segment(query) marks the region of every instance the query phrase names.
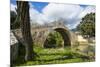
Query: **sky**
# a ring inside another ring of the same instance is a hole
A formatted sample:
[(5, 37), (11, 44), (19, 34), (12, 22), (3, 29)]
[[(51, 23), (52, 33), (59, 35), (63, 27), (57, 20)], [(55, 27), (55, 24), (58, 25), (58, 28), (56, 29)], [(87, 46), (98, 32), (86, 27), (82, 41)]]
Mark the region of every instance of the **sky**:
[[(45, 24), (46, 23), (52, 23), (57, 20), (63, 20), (65, 25), (66, 26), (70, 29), (76, 28), (76, 27), (80, 22), (83, 17), (87, 14), (93, 12), (95, 12), (96, 11), (95, 6), (91, 5), (86, 5), (72, 4), (67, 4), (57, 3), (49, 2), (51, 3), (47, 2), (35, 2), (31, 1), (30, 3), (29, 1), (30, 9), (29, 8), (30, 15), (31, 23), (37, 23), (41, 25)], [(16, 12), (15, 8), (17, 8), (17, 6), (15, 0), (11, 0), (11, 11), (12, 11)]]

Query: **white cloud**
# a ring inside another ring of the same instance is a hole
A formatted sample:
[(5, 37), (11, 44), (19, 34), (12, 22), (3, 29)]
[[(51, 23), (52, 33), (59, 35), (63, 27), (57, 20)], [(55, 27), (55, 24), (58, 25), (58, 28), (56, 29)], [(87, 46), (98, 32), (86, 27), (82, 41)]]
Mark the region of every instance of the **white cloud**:
[(78, 14), (78, 13), (82, 11), (82, 8), (78, 5), (72, 5), (66, 4), (68, 5), (64, 4), (59, 4), (55, 3), (51, 3), (47, 5), (43, 10), (43, 14), (47, 15), (45, 16), (52, 18), (50, 17), (54, 18), (52, 17), (58, 18), (62, 17), (63, 18), (72, 18)]
[[(30, 17), (32, 21), (32, 23), (36, 23), (41, 24), (50, 23), (56, 20), (62, 19), (66, 22), (64, 22), (67, 27), (71, 29), (71, 28), (75, 28), (80, 22), (83, 16), (84, 17), (87, 13), (94, 12), (95, 12), (95, 6), (89, 6), (83, 7), (79, 5), (64, 4), (52, 3), (50, 3), (42, 9), (42, 13), (41, 13), (35, 9), (34, 10), (35, 5), (34, 7), (30, 2), (29, 5), (30, 3), (30, 8), (29, 13), (30, 11)], [(15, 11), (16, 5), (11, 4), (11, 10), (14, 11)]]
[(11, 6), (10, 10), (16, 12), (16, 9), (14, 9), (18, 7), (17, 6), (13, 4), (9, 5)]
[(32, 21), (32, 23), (36, 23), (37, 22), (39, 24), (43, 24), (47, 22), (47, 18), (46, 18), (44, 14), (43, 16), (43, 14), (38, 12), (38, 11), (33, 8), (30, 8), (30, 17)]
[(80, 13), (79, 18), (81, 18), (85, 16), (85, 15), (89, 13), (94, 12), (96, 11), (95, 6), (86, 6), (88, 7), (84, 8), (84, 10)]
[(71, 29), (71, 28), (75, 28), (80, 22), (83, 16), (84, 17), (87, 13), (94, 12), (95, 12), (95, 6), (90, 6), (84, 7), (79, 5), (67, 4), (63, 4), (51, 3), (47, 5), (43, 10), (43, 14), (47, 17), (49, 21), (53, 21), (58, 19), (62, 19), (66, 22), (64, 22), (66, 25), (67, 26)]
[(59, 19), (63, 19), (64, 20), (66, 25), (69, 25), (67, 26), (72, 28), (76, 26), (77, 25), (74, 26), (75, 23), (76, 25), (78, 21), (80, 21), (80, 18), (79, 20), (78, 15), (83, 11), (83, 8), (79, 5), (74, 5), (66, 4), (68, 5), (64, 4), (51, 3), (47, 5), (43, 10), (43, 14), (47, 16), (45, 17), (48, 17), (49, 21), (53, 21)]
[(30, 8), (30, 17), (32, 21), (32, 23), (34, 23), (43, 24), (47, 22), (47, 18), (44, 16), (46, 15), (44, 15), (35, 9), (34, 10), (34, 6), (30, 3), (29, 2)]

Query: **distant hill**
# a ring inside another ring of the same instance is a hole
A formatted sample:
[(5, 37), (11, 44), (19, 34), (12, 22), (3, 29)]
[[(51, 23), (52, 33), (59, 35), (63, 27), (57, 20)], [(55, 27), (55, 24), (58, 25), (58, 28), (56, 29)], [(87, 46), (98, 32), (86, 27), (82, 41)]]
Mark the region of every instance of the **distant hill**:
[(78, 30), (75, 28), (73, 29), (71, 29), (71, 31), (76, 32)]

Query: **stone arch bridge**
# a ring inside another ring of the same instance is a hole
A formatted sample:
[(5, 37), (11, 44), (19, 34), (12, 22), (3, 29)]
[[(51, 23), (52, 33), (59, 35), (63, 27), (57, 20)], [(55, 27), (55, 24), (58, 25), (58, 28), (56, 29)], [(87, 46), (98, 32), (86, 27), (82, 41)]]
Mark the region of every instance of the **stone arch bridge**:
[[(34, 44), (35, 43), (42, 44), (38, 46), (43, 47), (44, 47), (44, 45), (46, 41), (46, 39), (47, 39), (49, 34), (55, 31), (60, 33), (63, 39), (64, 43), (63, 47), (64, 45), (64, 47), (67, 46), (73, 46), (77, 40), (77, 36), (71, 31), (62, 23), (58, 23), (50, 25), (39, 26), (33, 27), (31, 28), (31, 32)], [(17, 40), (23, 42), (21, 31), (20, 29), (16, 29), (18, 30), (14, 30), (15, 34), (15, 37), (17, 37)]]
[(47, 25), (43, 26), (41, 26), (33, 27), (31, 30), (32, 36), (34, 43), (38, 43), (42, 45), (39, 46), (44, 47), (44, 45), (46, 41), (46, 39), (47, 39), (49, 34), (55, 31), (60, 33), (63, 39), (64, 43), (64, 48), (66, 46), (70, 46), (74, 45), (77, 39), (76, 35), (68, 29), (65, 25), (61, 23), (56, 23), (58, 24), (49, 25), (45, 26)]

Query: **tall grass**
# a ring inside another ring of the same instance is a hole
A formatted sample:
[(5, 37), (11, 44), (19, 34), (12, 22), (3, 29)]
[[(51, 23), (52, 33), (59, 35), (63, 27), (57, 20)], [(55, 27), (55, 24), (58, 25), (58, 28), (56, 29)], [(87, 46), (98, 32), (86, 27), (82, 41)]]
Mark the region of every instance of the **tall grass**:
[[(55, 48), (50, 48), (46, 49), (38, 47), (35, 47), (34, 49), (37, 54), (37, 55), (33, 61), (29, 61), (19, 65), (36, 65), (49, 64), (56, 64), (69, 63), (83, 62), (87, 62), (94, 61), (88, 58), (88, 57), (81, 54), (75, 53), (71, 51), (71, 48), (67, 47), (69, 48), (57, 48), (53, 49)], [(16, 63), (15, 65), (17, 65)]]

